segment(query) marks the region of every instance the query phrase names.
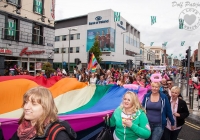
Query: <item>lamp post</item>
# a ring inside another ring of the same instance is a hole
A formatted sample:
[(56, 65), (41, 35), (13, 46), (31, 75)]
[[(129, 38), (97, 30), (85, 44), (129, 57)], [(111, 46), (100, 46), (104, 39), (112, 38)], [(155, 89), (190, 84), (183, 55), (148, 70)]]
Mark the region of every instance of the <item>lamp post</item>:
[(68, 72), (70, 72), (70, 46), (71, 34), (70, 35), (71, 31), (77, 31), (77, 28), (70, 28), (68, 29), (69, 31), (69, 42), (68, 55)]
[(124, 33), (125, 33), (129, 32), (126, 30), (125, 32), (121, 32), (122, 35), (123, 33), (123, 56), (124, 54)]

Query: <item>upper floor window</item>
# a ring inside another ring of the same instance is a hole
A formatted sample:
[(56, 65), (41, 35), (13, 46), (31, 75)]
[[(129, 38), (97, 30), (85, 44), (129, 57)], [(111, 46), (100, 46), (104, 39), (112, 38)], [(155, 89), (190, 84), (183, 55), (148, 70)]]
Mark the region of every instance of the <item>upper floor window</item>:
[(43, 14), (43, 0), (34, 0), (33, 8), (33, 12), (40, 14)]
[(54, 48), (54, 53), (59, 53), (59, 48)]
[(74, 40), (74, 35), (72, 33), (70, 36), (70, 40)]
[(61, 53), (66, 53), (66, 48), (62, 48), (61, 51)]
[(58, 41), (60, 41), (60, 36), (55, 36), (55, 42)]
[(80, 39), (80, 33), (77, 34), (77, 39)]
[(9, 18), (8, 19), (8, 20), (6, 24), (5, 34), (6, 36), (5, 35), (6, 39), (15, 40), (16, 38), (16, 33), (17, 27), (16, 29), (17, 25), (16, 27), (17, 23), (17, 19)]
[(43, 29), (43, 27), (35, 24), (34, 26), (33, 24), (33, 36), (32, 40), (33, 44), (37, 44), (42, 45), (44, 44)]
[(7, 2), (15, 5), (19, 5), (20, 4), (20, 0), (7, 0)]
[(79, 53), (79, 47), (76, 47), (76, 53)]
[(66, 41), (66, 35), (63, 35), (62, 37), (62, 41)]

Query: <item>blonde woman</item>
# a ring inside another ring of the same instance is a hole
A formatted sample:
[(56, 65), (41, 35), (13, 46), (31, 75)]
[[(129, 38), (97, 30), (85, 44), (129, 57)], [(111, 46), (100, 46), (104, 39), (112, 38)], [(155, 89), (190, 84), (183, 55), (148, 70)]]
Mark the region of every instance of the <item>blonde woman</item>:
[[(75, 139), (76, 137), (76, 133), (72, 130), (67, 122), (63, 121), (62, 123), (58, 120), (57, 116), (57, 112), (58, 112), (56, 107), (51, 93), (47, 88), (41, 87), (34, 87), (26, 92), (23, 97), (23, 106), (22, 104), (23, 109), (23, 113), (19, 121), (19, 126), (16, 133), (15, 133), (11, 139), (12, 140), (31, 140), (41, 139), (62, 140), (68, 140)], [(71, 132), (70, 133), (66, 130), (71, 130)], [(56, 130), (53, 128), (57, 128)]]
[(143, 107), (145, 107), (147, 113), (147, 117), (150, 124), (151, 130), (151, 135), (149, 139), (147, 140), (160, 140), (164, 131), (164, 129), (167, 123), (166, 118), (168, 117), (172, 125), (171, 126), (172, 131), (174, 128), (174, 121), (169, 101), (167, 97), (164, 93), (160, 92), (159, 91), (160, 87), (160, 83), (158, 82), (152, 82), (151, 85), (151, 92), (147, 93), (144, 98), (142, 103)]
[(185, 122), (185, 117), (186, 119), (189, 115), (189, 113), (187, 105), (185, 101), (179, 98), (180, 90), (180, 88), (176, 86), (175, 86), (171, 88), (171, 100), (170, 98), (171, 107), (173, 115), (175, 122), (175, 127), (173, 131), (171, 128), (171, 124), (169, 120), (167, 118), (167, 125), (164, 131), (163, 137), (162, 140), (177, 140), (178, 135), (182, 128), (182, 126)]
[(150, 135), (151, 133), (147, 117), (143, 109), (142, 108), (137, 96), (134, 92), (128, 91), (124, 94), (122, 101), (123, 100), (121, 104), (114, 112), (111, 118), (110, 119), (110, 125), (112, 126), (116, 126), (115, 128), (114, 135), (113, 133), (114, 140), (124, 140), (122, 139), (128, 140), (147, 139)]

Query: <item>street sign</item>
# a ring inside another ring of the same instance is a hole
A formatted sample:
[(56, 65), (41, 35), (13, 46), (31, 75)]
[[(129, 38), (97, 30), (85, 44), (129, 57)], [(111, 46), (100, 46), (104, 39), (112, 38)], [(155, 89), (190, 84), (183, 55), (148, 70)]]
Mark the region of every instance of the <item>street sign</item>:
[(200, 61), (195, 61), (194, 63), (194, 67), (200, 67)]

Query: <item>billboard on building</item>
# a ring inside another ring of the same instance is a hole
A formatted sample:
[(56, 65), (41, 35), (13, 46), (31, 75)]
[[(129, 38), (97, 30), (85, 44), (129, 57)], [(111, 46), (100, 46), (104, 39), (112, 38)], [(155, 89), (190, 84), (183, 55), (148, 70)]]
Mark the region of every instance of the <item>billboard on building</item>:
[(90, 49), (93, 45), (95, 41), (95, 38), (97, 38), (97, 40), (99, 43), (99, 47), (101, 51), (110, 51), (114, 52), (115, 50), (115, 30), (113, 28), (107, 27), (109, 28), (101, 28), (97, 29), (87, 30), (87, 44), (86, 51), (89, 51)]

